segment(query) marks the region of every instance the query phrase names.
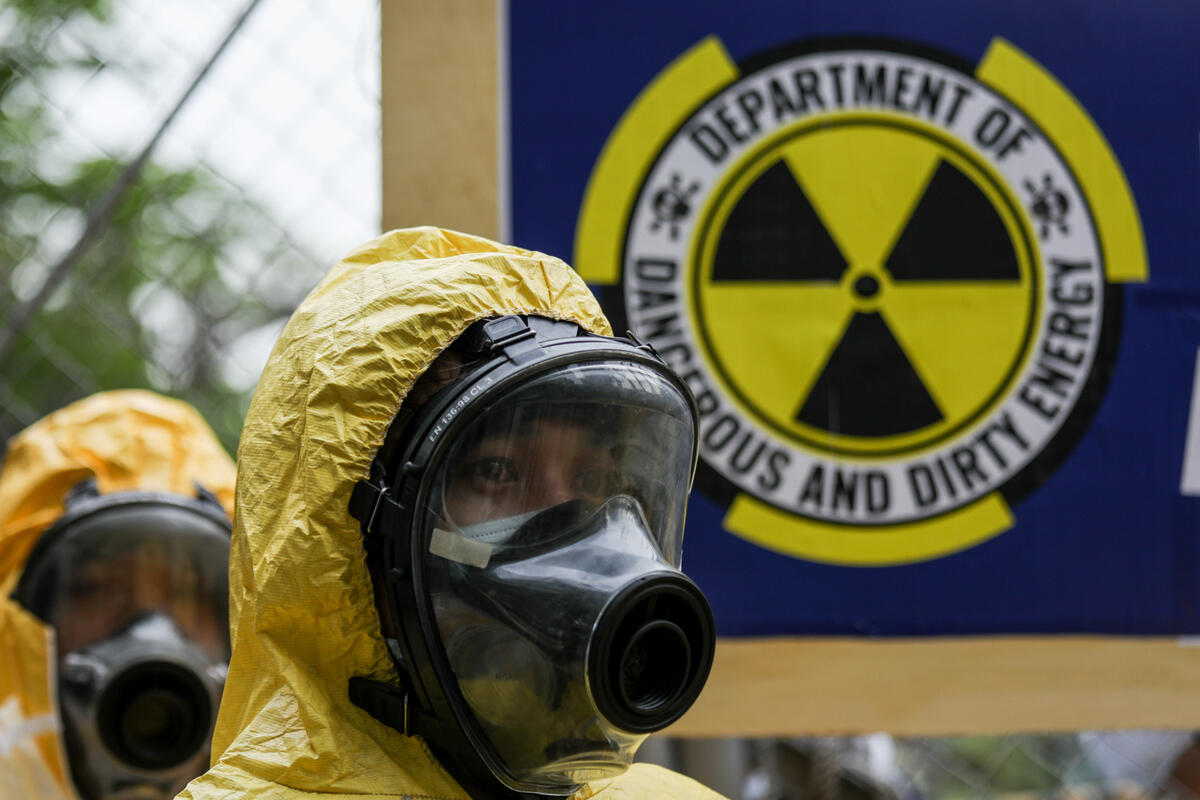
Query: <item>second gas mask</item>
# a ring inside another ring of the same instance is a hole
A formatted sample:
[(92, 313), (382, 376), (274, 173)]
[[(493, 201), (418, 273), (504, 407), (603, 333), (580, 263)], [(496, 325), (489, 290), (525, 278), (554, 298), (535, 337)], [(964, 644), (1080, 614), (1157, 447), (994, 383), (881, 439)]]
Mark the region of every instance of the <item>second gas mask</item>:
[(68, 499), (64, 515), (43, 535), (30, 557), (14, 595), (18, 601), (54, 629), (57, 647), (58, 693), (71, 776), (81, 795), (88, 800), (136, 800), (171, 797), (207, 766), (210, 739), (229, 658), (227, 578), (229, 522), (221, 506), (202, 490), (196, 499), (143, 491), (98, 495), (91, 482), (77, 488)]

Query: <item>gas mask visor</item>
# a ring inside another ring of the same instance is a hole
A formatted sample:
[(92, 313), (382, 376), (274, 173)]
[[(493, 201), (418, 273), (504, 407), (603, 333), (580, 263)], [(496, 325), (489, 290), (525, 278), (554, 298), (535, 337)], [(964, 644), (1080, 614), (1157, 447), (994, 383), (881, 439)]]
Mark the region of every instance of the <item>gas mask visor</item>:
[(450, 682), (468, 711), (461, 723), (475, 750), (502, 784), (519, 791), (558, 794), (579, 783), (615, 776), (627, 768), (644, 738), (678, 718), (695, 700), (710, 669), (714, 639), (711, 611), (699, 589), (679, 571), (685, 503), (695, 465), (695, 412), (681, 391), (658, 370), (639, 363), (605, 360), (560, 366), (516, 385), (477, 414), (430, 465), (415, 533), (425, 543), (423, 573), (436, 633), (431, 651), (441, 649), (443, 684)]
[(228, 582), (229, 522), (216, 500), (203, 494), (197, 499), (147, 492), (126, 492), (97, 496), (91, 486), (69, 498), (64, 516), (39, 540), (14, 594), (17, 600), (56, 631), (59, 699), (64, 720), (64, 737), (74, 782), (85, 799), (169, 798), (207, 767), (209, 743), (230, 654), (228, 631)]

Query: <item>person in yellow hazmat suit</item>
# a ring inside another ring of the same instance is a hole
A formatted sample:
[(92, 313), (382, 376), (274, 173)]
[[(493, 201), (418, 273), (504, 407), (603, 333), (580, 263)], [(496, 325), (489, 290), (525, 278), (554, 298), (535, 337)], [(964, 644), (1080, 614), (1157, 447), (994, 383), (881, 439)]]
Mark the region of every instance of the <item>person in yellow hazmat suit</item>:
[(566, 263), (553, 257), (434, 227), (390, 231), (346, 256), (300, 304), (273, 349), (250, 406), (239, 447), (237, 499), (231, 558), (233, 656), (213, 742), (213, 767), (179, 795), (190, 800), (246, 798), (433, 798), (459, 800), (519, 797), (628, 798), (713, 798), (719, 795), (688, 778), (632, 759), (642, 740), (681, 716), (697, 697), (710, 669), (715, 638), (711, 611), (699, 589), (680, 570), (684, 509), (697, 458), (697, 411), (689, 390), (648, 346), (615, 337), (588, 288)]
[(48, 415), (9, 441), (0, 472), (0, 799), (150, 800), (171, 797), (206, 767), (211, 733), (229, 656), (227, 573), (235, 468), (206, 423), (190, 405), (145, 391), (127, 390), (95, 394)]

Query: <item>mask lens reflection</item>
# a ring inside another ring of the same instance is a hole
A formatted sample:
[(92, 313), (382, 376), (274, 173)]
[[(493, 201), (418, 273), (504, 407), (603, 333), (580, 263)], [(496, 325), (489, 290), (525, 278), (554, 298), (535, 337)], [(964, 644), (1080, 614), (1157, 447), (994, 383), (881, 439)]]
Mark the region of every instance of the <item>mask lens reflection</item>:
[[(467, 700), (473, 707), (486, 710), (482, 715), (487, 723), (502, 728), (526, 728), (533, 710), (549, 706), (552, 693), (552, 668), (543, 654), (532, 644), (507, 628), (489, 625), (477, 625), (457, 632), (448, 645), (448, 653)], [(522, 676), (523, 680), (515, 681), (513, 676)]]
[(586, 500), (597, 504), (618, 489), (618, 467), (609, 448), (580, 422), (566, 418), (531, 419), (513, 419), (507, 429), (492, 430), (464, 449), (451, 471), (445, 496), (448, 515), (456, 525), (465, 528), (490, 521), (516, 517), (574, 500)]
[[(626, 495), (639, 503), (660, 550), (673, 565), (678, 565), (683, 505), (691, 475), (694, 431), (690, 410), (683, 396), (660, 376), (637, 365), (600, 363), (573, 366), (532, 380), (481, 414), (460, 436), (439, 467), (438, 492), (432, 496), (439, 527), (500, 548), (516, 543), (511, 536), (530, 515), (574, 502), (599, 507), (612, 498)], [(541, 526), (551, 538), (543, 542), (531, 541), (528, 535), (519, 536), (521, 547), (537, 547), (553, 541), (553, 531)]]

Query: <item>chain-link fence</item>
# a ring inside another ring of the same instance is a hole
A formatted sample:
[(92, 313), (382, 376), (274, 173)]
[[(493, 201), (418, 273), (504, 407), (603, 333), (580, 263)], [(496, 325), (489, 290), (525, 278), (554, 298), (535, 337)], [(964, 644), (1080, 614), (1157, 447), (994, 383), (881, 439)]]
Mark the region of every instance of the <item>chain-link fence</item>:
[(159, 2), (155, 0), (11, 0), (0, 11), (0, 252), (5, 278), (0, 284), (0, 442), (52, 409), (101, 389), (142, 385), (189, 400), (208, 418), (228, 447), (234, 447), (245, 405), (278, 328), (328, 265), (378, 228), (378, 7), (373, 0)]
[[(188, 400), (207, 417), (232, 452), (248, 398), (281, 324), (331, 262), (377, 230), (379, 214), (378, 5), (373, 0), (4, 0), (0, 19), (0, 443), (54, 408), (102, 389), (142, 386)], [(732, 796), (750, 800), (1024, 796), (1100, 798), (1187, 794), (1170, 776), (1187, 777), (1188, 733), (898, 739), (881, 735), (849, 739), (650, 741), (643, 757), (686, 771)]]

